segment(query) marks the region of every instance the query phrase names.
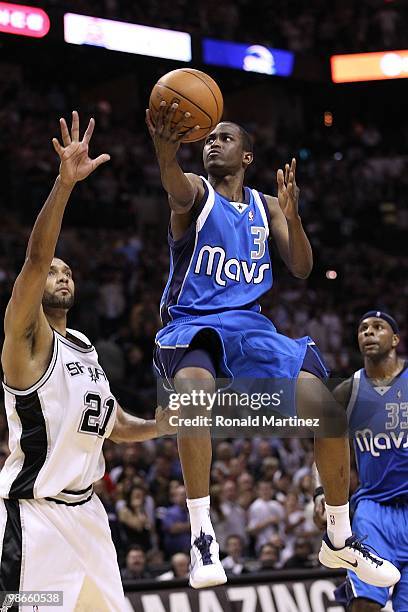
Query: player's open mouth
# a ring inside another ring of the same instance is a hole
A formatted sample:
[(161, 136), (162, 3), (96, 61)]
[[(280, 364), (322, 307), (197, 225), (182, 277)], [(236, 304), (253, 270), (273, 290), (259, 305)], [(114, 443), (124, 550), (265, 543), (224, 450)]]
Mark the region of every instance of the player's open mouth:
[(220, 153), (217, 151), (212, 151), (208, 154), (208, 158), (215, 156), (218, 156)]

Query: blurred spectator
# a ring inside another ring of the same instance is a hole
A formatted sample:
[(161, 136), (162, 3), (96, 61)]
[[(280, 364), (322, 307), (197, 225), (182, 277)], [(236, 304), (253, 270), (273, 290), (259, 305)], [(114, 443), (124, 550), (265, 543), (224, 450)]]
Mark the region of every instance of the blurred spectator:
[(257, 571), (267, 571), (272, 569), (276, 569), (279, 565), (279, 549), (271, 543), (264, 543), (260, 549), (258, 559), (260, 563), (257, 568)]
[(112, 469), (110, 475), (113, 482), (117, 482), (121, 476), (136, 476), (138, 473), (143, 475), (145, 470), (147, 469), (147, 465), (143, 456), (143, 445), (136, 443), (130, 443), (123, 447), (122, 459), (120, 464)]
[(226, 539), (225, 551), (228, 555), (222, 559), (222, 564), (228, 575), (239, 575), (246, 572), (244, 563), (245, 561), (243, 555), (243, 541), (240, 535), (231, 534)]
[(146, 554), (146, 563), (152, 576), (156, 577), (162, 573), (163, 573), (164, 569), (167, 569), (168, 565), (165, 561), (163, 551), (158, 548), (151, 548)]
[(123, 579), (131, 580), (142, 579), (147, 579), (152, 577), (150, 573), (146, 568), (146, 560), (145, 553), (140, 546), (134, 545), (129, 550), (126, 556), (126, 566), (122, 569), (121, 574)]
[(238, 484), (238, 502), (241, 507), (245, 510), (247, 510), (256, 497), (255, 490), (254, 482), (254, 478), (249, 472), (243, 472), (239, 477), (237, 482)]
[(186, 494), (184, 486), (178, 486), (173, 496), (174, 500), (174, 504), (167, 509), (162, 522), (164, 552), (168, 558), (178, 552), (188, 553), (190, 549), (190, 528), (189, 517), (186, 504)]
[(159, 580), (170, 580), (180, 578), (188, 578), (189, 572), (190, 559), (188, 555), (184, 553), (177, 553), (172, 556), (171, 561), (171, 569), (163, 574), (160, 575), (156, 578)]
[(221, 508), (224, 518), (221, 529), (216, 532), (217, 539), (221, 551), (226, 550), (226, 545), (228, 537), (233, 534), (240, 534), (245, 548), (247, 546), (248, 538), (246, 531), (246, 512), (240, 505), (237, 500), (238, 495), (237, 486), (235, 482), (231, 480), (227, 480), (222, 486), (221, 495)]
[(148, 515), (145, 506), (145, 492), (142, 487), (136, 486), (131, 489), (126, 498), (126, 505), (119, 509), (119, 520), (126, 534), (128, 543), (139, 545), (145, 552), (151, 548), (154, 538), (154, 525)]
[(258, 496), (248, 509), (248, 530), (249, 534), (255, 537), (255, 549), (258, 553), (262, 546), (269, 541), (271, 537), (279, 531), (279, 526), (284, 519), (284, 511), (280, 503), (273, 500), (273, 489), (271, 483), (267, 481), (259, 481), (257, 488), (257, 492)]
[(170, 502), (169, 491), (169, 485), (171, 476), (172, 466), (171, 462), (168, 457), (159, 454), (156, 458), (149, 471), (148, 477), (149, 487), (155, 499), (158, 506), (169, 506)]
[(315, 557), (313, 555), (313, 550), (312, 543), (308, 539), (301, 537), (296, 539), (294, 546), (294, 552), (293, 556), (288, 559), (285, 563), (283, 567), (285, 569), (293, 568), (302, 569), (307, 569), (312, 568), (317, 566), (317, 562)]

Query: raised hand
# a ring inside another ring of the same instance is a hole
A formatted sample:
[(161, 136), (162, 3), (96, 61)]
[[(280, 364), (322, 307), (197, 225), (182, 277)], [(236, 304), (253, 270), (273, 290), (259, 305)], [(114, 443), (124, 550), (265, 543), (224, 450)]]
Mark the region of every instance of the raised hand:
[(295, 158), (292, 158), (291, 165), (285, 163), (285, 174), (282, 169), (279, 169), (277, 173), (278, 195), (278, 199), (280, 207), (284, 214), (287, 220), (293, 220), (299, 216), (298, 209), (298, 205), (300, 189), (297, 187), (295, 174), (296, 170), (296, 162)]
[(146, 109), (146, 122), (149, 132), (154, 144), (157, 156), (160, 161), (173, 160), (181, 144), (182, 139), (201, 128), (199, 124), (186, 131), (182, 131), (185, 121), (191, 117), (189, 112), (184, 113), (178, 122), (172, 125), (175, 114), (178, 108), (178, 104), (174, 103), (168, 106), (164, 100), (160, 104), (159, 110), (155, 124), (153, 123), (151, 114), (149, 109)]
[(81, 141), (79, 139), (79, 117), (77, 111), (73, 111), (72, 116), (71, 134), (64, 118), (60, 118), (61, 136), (64, 147), (61, 145), (57, 138), (52, 138), (52, 143), (61, 160), (59, 171), (61, 182), (68, 187), (72, 188), (76, 182), (83, 180), (99, 166), (104, 163), (110, 160), (109, 154), (103, 154), (92, 160), (88, 154), (89, 145), (95, 125), (95, 121), (92, 117)]

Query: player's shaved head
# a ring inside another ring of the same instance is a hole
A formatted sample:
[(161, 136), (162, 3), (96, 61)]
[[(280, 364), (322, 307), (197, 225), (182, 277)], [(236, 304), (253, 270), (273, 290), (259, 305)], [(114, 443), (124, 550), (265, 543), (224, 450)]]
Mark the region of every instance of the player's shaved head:
[(65, 261), (60, 258), (56, 257), (53, 257), (51, 264), (51, 267), (59, 266), (64, 267), (70, 268), (70, 267)]

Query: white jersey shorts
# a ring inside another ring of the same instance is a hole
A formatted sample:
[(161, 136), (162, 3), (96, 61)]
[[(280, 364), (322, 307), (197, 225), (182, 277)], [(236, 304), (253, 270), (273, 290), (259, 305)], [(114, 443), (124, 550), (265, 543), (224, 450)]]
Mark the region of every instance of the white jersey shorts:
[(0, 591), (63, 591), (63, 605), (56, 607), (25, 605), (18, 608), (21, 612), (45, 612), (50, 609), (59, 612), (122, 612), (128, 609), (124, 596), (116, 553), (111, 537), (107, 514), (99, 498), (94, 493), (89, 500), (75, 505), (42, 499), (18, 500), (0, 499)]

